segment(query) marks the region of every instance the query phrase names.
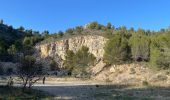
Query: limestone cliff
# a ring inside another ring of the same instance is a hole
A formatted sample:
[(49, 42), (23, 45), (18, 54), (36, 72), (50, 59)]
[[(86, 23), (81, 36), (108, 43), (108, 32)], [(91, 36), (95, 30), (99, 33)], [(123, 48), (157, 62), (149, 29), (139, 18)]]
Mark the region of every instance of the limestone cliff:
[(49, 57), (58, 59), (63, 60), (65, 59), (65, 55), (67, 50), (72, 50), (74, 52), (78, 51), (82, 46), (85, 46), (89, 48), (89, 52), (93, 54), (97, 59), (99, 59), (103, 58), (104, 51), (104, 47), (107, 40), (107, 39), (101, 36), (93, 35), (88, 35), (86, 36), (77, 36), (69, 38), (61, 39), (62, 40), (57, 40), (53, 42), (42, 44), (37, 45), (36, 48), (38, 52), (40, 57), (42, 58), (46, 58)]

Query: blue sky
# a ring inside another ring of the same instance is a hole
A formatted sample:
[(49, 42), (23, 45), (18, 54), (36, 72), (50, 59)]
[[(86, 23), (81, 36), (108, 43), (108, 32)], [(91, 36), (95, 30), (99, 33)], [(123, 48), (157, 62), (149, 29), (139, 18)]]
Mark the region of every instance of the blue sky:
[(39, 30), (39, 31), (48, 30), (51, 32), (56, 32), (60, 30), (64, 30), (68, 28), (74, 27), (78, 25), (83, 25), (90, 22), (94, 21), (98, 21), (100, 23), (105, 25), (108, 22), (110, 22), (117, 27), (120, 26), (126, 25), (128, 28), (133, 27), (136, 29), (140, 27), (141, 28), (154, 30), (158, 30), (161, 28), (167, 28), (170, 24), (170, 0), (0, 0), (0, 19), (3, 19), (6, 24), (13, 25), (15, 28), (21, 26), (21, 25), (28, 29)]

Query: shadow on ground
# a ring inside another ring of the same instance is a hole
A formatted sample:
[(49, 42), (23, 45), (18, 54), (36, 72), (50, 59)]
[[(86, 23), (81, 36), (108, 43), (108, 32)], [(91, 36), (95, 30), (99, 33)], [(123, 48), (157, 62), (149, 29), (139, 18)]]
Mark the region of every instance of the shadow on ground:
[(121, 86), (115, 85), (80, 85), (78, 86), (37, 86), (33, 88), (47, 92), (48, 92), (54, 96), (53, 98), (59, 100), (57, 99), (68, 100), (170, 100), (170, 87), (153, 87), (149, 86), (141, 88), (128, 88), (131, 86), (125, 85), (119, 85)]

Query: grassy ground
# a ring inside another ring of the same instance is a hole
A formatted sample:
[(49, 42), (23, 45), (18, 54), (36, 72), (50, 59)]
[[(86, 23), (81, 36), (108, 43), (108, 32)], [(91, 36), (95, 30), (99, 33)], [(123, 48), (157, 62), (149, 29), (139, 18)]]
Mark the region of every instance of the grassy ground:
[(32, 89), (27, 89), (23, 92), (21, 88), (14, 87), (0, 86), (0, 100), (50, 100), (50, 98), (51, 98), (49, 94), (44, 92)]

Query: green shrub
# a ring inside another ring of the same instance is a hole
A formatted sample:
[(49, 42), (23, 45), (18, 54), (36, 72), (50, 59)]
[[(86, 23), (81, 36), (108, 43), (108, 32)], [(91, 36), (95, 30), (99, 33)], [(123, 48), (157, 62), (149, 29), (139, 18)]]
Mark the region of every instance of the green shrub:
[(89, 66), (94, 64), (95, 63), (95, 59), (96, 59), (94, 55), (88, 52), (89, 50), (87, 47), (83, 46), (82, 48), (75, 53), (73, 52), (74, 51), (68, 50), (65, 57), (66, 59), (64, 62), (64, 64), (67, 70), (70, 70), (68, 71), (75, 73), (73, 74), (77, 74), (81, 75), (85, 73), (86, 73), (85, 68)]
[(170, 72), (168, 71), (166, 71), (165, 74), (168, 75), (170, 74)]
[(143, 81), (142, 84), (144, 86), (148, 86), (149, 85), (148, 81)]
[(104, 61), (108, 64), (121, 64), (128, 60), (129, 60), (129, 56), (130, 52), (129, 51), (128, 42), (126, 38), (121, 36), (122, 35), (114, 35), (114, 36), (110, 38), (108, 42), (106, 44), (104, 50), (105, 50), (104, 57)]
[(169, 69), (170, 67), (170, 61), (169, 63), (170, 59), (170, 52), (169, 54), (170, 50), (170, 44), (169, 46), (170, 42), (170, 32), (168, 31), (169, 32), (164, 32), (164, 34), (159, 34), (152, 36), (151, 47), (151, 58), (150, 56), (152, 66), (157, 68), (160, 69)]
[(150, 53), (150, 38), (148, 37), (143, 29), (139, 29), (137, 32), (139, 33), (133, 33), (129, 41), (129, 45), (131, 46), (131, 51), (133, 60), (136, 61), (149, 61)]

